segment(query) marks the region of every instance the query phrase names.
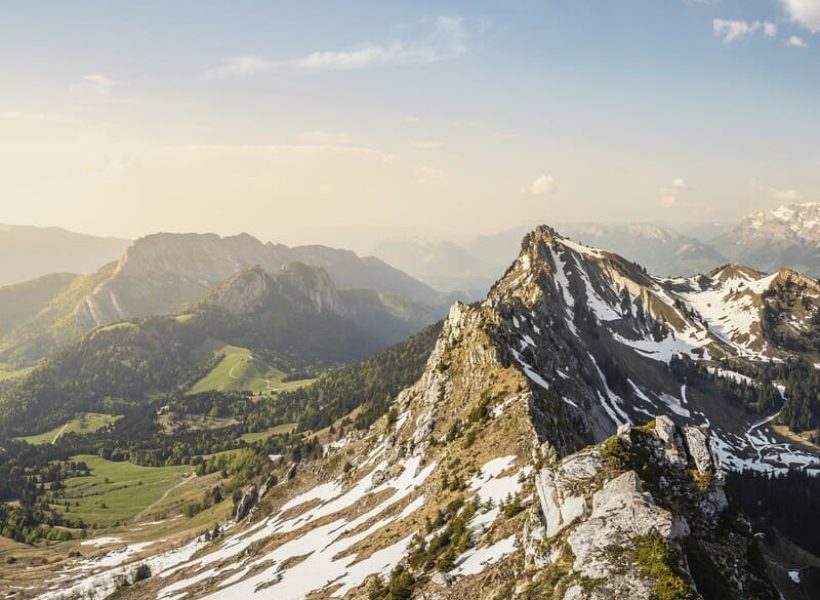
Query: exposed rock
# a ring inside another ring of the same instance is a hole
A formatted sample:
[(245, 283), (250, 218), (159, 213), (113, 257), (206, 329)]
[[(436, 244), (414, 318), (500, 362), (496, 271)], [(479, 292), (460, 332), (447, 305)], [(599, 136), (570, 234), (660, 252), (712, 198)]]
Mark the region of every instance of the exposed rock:
[(708, 437), (700, 428), (689, 426), (685, 426), (683, 431), (688, 450), (694, 461), (697, 469), (700, 473), (704, 473), (715, 470), (715, 464), (710, 450)]
[(676, 468), (685, 468), (687, 464), (686, 454), (681, 437), (672, 419), (665, 415), (661, 415), (656, 418), (655, 433), (664, 446), (664, 455), (669, 464)]
[(577, 519), (584, 515), (587, 505), (583, 495), (577, 495), (578, 484), (596, 475), (600, 467), (600, 456), (594, 452), (582, 452), (567, 459), (556, 469), (542, 469), (536, 476), (535, 485), (546, 527), (547, 538), (555, 535)]
[(672, 515), (667, 511), (658, 507), (650, 494), (643, 490), (638, 477), (634, 471), (629, 471), (604, 484), (602, 489), (594, 493), (592, 501), (592, 512), (589, 518), (577, 526), (566, 540), (576, 558), (572, 569), (586, 578), (599, 579), (610, 575), (615, 569), (608, 556), (607, 550), (613, 546), (629, 547), (630, 539), (655, 531), (668, 538), (672, 531)]
[(251, 511), (255, 506), (260, 496), (259, 491), (256, 486), (252, 486), (242, 497), (236, 507), (234, 518), (236, 522), (242, 521)]

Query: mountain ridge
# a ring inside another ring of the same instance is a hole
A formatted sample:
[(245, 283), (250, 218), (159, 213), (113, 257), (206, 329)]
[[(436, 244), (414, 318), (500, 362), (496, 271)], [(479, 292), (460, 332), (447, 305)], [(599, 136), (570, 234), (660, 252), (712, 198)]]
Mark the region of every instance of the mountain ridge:
[[(258, 265), (270, 272), (278, 272), (284, 264), (299, 262), (321, 267), (327, 272), (335, 287), (357, 289), (362, 301), (375, 306), (382, 302), (367, 297), (366, 289), (372, 289), (380, 296), (391, 296), (389, 304), (404, 315), (398, 320), (413, 324), (410, 328), (401, 326), (390, 340), (405, 336), (438, 319), (446, 310), (449, 298), (376, 258), (360, 259), (354, 252), (321, 246), (289, 247), (279, 244), (263, 243), (247, 234), (224, 237), (213, 234), (177, 234), (161, 233), (141, 238), (129, 246), (117, 262), (107, 265), (91, 275), (78, 276), (54, 293), (37, 311), (33, 311), (22, 320), (0, 320), (0, 361), (23, 365), (31, 364), (42, 358), (48, 349), (64, 346), (94, 327), (128, 319), (174, 314), (196, 304), (227, 279), (247, 268)], [(25, 293), (26, 285), (20, 284), (3, 289), (6, 295), (19, 297)]]
[[(225, 599), (237, 597), (330, 598), (452, 597), (481, 599), (546, 597), (561, 600), (603, 600), (615, 597), (654, 599), (779, 598), (770, 574), (783, 567), (764, 560), (752, 528), (725, 502), (722, 471), (820, 472), (820, 450), (779, 435), (770, 425), (797, 390), (787, 369), (818, 360), (811, 326), (818, 313), (817, 281), (798, 280), (791, 270), (766, 276), (753, 269), (727, 266), (700, 277), (659, 278), (619, 255), (579, 244), (542, 225), (525, 236), (519, 255), (480, 303), (453, 303), (419, 379), (396, 395), (388, 409), (367, 431), (350, 430), (341, 419), (311, 436), (323, 449), (315, 459), (282, 464), (278, 455), (246, 491), (249, 503), (216, 541), (198, 538), (162, 554), (139, 548), (131, 564), (144, 563), (159, 574), (123, 592), (125, 598), (145, 596)], [(85, 578), (81, 570), (68, 575), (61, 592), (106, 585), (107, 570)], [(783, 340), (798, 340), (803, 346), (791, 349)], [(774, 326), (767, 324), (769, 310), (776, 313)]]

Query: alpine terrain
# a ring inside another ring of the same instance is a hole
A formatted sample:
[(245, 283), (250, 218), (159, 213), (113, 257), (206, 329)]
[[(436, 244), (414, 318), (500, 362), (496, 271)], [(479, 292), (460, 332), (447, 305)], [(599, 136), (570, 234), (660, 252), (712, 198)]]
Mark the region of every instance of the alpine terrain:
[(788, 265), (814, 276), (820, 275), (820, 202), (811, 203), (794, 203), (780, 206), (770, 211), (760, 211), (747, 216), (735, 227), (715, 240), (711, 243), (725, 256), (765, 270), (772, 270), (783, 265)]
[[(322, 451), (307, 457), (265, 448), (265, 465), (245, 481), (231, 517), (212, 533), (145, 541), (122, 531), (129, 542), (100, 539), (98, 551), (84, 545), (83, 556), (27, 571), (27, 585), (17, 585), (15, 597), (68, 598), (116, 593), (118, 598), (200, 598), (537, 599), (810, 599), (818, 558), (775, 531), (762, 534), (726, 494), (728, 483), (741, 471), (807, 475), (820, 473), (820, 452), (817, 447), (820, 284), (788, 268), (769, 274), (731, 264), (699, 277), (659, 278), (614, 253), (583, 246), (542, 225), (525, 236), (518, 256), (481, 303), (453, 304), (419, 378), (392, 398), (366, 429), (351, 428), (347, 416), (309, 434)], [(254, 303), (228, 290), (211, 300), (233, 306)], [(324, 405), (335, 407), (330, 387)]]
[(0, 303), (14, 309), (0, 313), (0, 361), (17, 366), (27, 366), (39, 360), (55, 348), (71, 344), (95, 327), (129, 319), (176, 314), (203, 300), (208, 294), (236, 274), (256, 266), (269, 273), (277, 273), (285, 264), (299, 262), (324, 269), (334, 286), (359, 295), (359, 303), (370, 303), (390, 312), (402, 326), (384, 333), (391, 342), (401, 339), (445, 315), (449, 299), (421, 282), (373, 257), (360, 257), (350, 251), (318, 246), (288, 247), (280, 244), (264, 243), (247, 234), (225, 237), (212, 234), (161, 234), (145, 236), (130, 245), (118, 261), (106, 265), (90, 275), (63, 276), (55, 275), (0, 288)]

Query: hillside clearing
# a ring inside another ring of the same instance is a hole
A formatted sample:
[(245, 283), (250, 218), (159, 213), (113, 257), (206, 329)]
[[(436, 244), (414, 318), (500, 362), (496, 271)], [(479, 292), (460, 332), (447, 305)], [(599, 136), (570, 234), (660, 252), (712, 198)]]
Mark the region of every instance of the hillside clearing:
[(115, 422), (120, 418), (120, 415), (113, 415), (91, 412), (93, 413), (84, 413), (49, 431), (38, 434), (16, 438), (34, 445), (51, 443), (55, 443), (61, 436), (67, 433), (73, 433), (82, 434), (91, 433)]

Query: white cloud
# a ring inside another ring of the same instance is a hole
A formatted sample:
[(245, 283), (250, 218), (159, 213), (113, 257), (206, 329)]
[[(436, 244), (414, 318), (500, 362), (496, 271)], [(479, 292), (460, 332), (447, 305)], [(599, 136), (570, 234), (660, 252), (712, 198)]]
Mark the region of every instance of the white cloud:
[(694, 206), (696, 203), (689, 201), (685, 201), (681, 199), (681, 194), (688, 193), (693, 190), (683, 178), (677, 178), (672, 181), (670, 185), (659, 188), (659, 200), (661, 204), (668, 207), (679, 206)]
[(345, 145), (350, 144), (353, 140), (352, 136), (345, 132), (332, 132), (320, 130), (304, 131), (298, 137), (299, 141), (306, 144), (335, 146), (333, 145)]
[(274, 63), (257, 56), (239, 56), (223, 59), (221, 64), (205, 71), (205, 79), (217, 79), (231, 77), (251, 76), (274, 68)]
[(78, 99), (86, 101), (102, 100), (108, 97), (115, 82), (107, 76), (103, 74), (90, 74), (82, 77), (79, 82), (74, 83), (71, 87), (71, 91)]
[(780, 0), (792, 21), (800, 25), (813, 33), (820, 32), (820, 0)]
[(554, 177), (552, 175), (542, 174), (535, 179), (532, 183), (522, 188), (522, 193), (526, 193), (534, 195), (540, 195), (549, 194), (555, 191), (556, 186)]
[(437, 149), (441, 147), (442, 143), (438, 141), (434, 140), (420, 140), (411, 142), (411, 146), (416, 149), (421, 150), (428, 150)]
[(785, 189), (769, 188), (768, 193), (771, 198), (778, 201), (796, 201), (802, 199), (802, 194), (798, 190), (790, 189)]
[[(378, 66), (420, 64), (428, 64), (459, 57), (468, 51), (468, 41), (473, 35), (461, 16), (439, 16), (431, 21), (427, 31), (420, 39), (413, 41), (395, 41), (388, 43), (365, 43), (346, 49), (316, 51), (298, 58), (275, 61), (256, 56), (246, 56), (224, 59), (221, 64), (206, 71), (205, 76), (208, 80), (232, 77), (249, 76), (276, 69), (304, 71), (354, 70)], [(476, 31), (481, 34), (487, 27), (482, 21)]]
[(442, 170), (434, 167), (426, 166), (421, 166), (415, 169), (416, 182), (421, 185), (428, 183), (434, 180), (440, 179), (444, 174)]
[(796, 35), (791, 35), (786, 42), (787, 45), (791, 47), (802, 48), (807, 48), (807, 44), (803, 38)]
[(713, 31), (714, 35), (721, 38), (724, 43), (728, 44), (750, 36), (760, 31), (767, 37), (774, 37), (777, 32), (777, 27), (773, 22), (767, 21), (759, 21), (727, 20), (717, 18), (713, 20)]

